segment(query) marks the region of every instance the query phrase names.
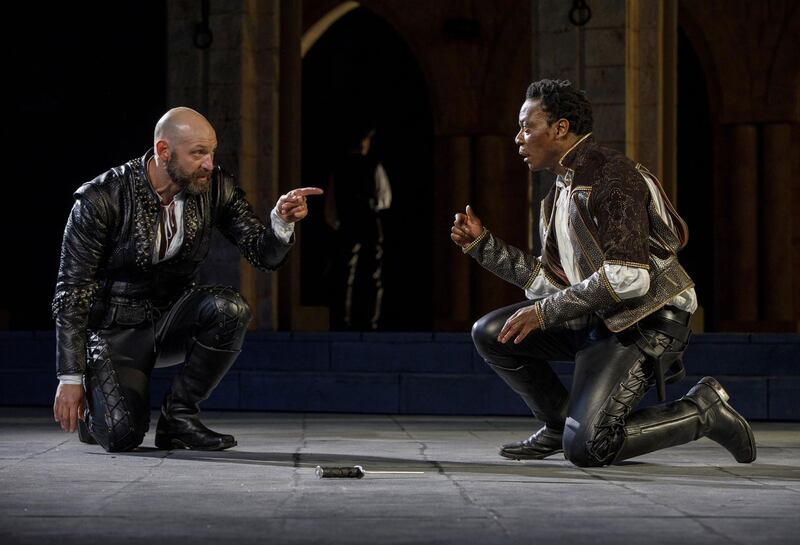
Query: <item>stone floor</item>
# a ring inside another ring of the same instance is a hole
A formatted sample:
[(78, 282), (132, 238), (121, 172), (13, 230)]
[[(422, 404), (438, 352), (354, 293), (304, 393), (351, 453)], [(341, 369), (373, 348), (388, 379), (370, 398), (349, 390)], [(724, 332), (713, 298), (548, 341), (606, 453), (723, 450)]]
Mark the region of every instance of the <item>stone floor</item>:
[[(140, 451), (111, 455), (58, 430), (46, 410), (1, 408), (0, 419), (0, 543), (156, 543), (178, 538), (192, 543), (347, 544), (471, 544), (592, 543), (787, 544), (800, 542), (800, 423), (755, 423), (759, 460), (749, 465), (737, 465), (724, 449), (707, 440), (655, 453), (621, 466), (589, 470), (577, 468), (558, 458), (536, 462), (512, 462), (496, 456), (496, 445), (528, 435), (534, 424), (525, 418), (436, 417), (239, 413), (215, 413), (205, 416), (212, 427), (236, 434), (240, 446), (223, 453), (154, 450), (150, 433)], [(314, 469), (317, 464), (343, 466), (362, 465), (368, 473), (363, 479), (316, 479)], [(391, 475), (368, 471), (422, 472)]]

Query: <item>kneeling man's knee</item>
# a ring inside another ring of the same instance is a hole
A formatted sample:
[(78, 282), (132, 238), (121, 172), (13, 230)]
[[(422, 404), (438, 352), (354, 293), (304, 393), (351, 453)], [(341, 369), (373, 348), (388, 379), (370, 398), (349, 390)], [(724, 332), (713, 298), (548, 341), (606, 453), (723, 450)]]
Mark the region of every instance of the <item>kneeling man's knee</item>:
[(586, 426), (572, 418), (568, 418), (565, 427), (563, 439), (564, 452), (565, 458), (578, 467), (598, 467), (610, 464), (619, 446), (616, 436), (623, 431), (612, 426), (599, 427), (590, 425)]
[(492, 354), (499, 343), (496, 339), (502, 328), (502, 323), (498, 325), (498, 321), (488, 314), (476, 321), (473, 326), (471, 332), (472, 338), (476, 348), (480, 355), (485, 359)]

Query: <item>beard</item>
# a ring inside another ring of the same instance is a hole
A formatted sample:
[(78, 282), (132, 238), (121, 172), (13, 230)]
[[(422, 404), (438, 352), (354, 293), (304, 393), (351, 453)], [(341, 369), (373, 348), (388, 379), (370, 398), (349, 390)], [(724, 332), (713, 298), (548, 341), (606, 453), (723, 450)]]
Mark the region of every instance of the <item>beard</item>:
[(171, 180), (181, 188), (186, 190), (190, 195), (198, 195), (207, 191), (210, 184), (211, 172), (202, 168), (190, 173), (181, 168), (177, 163), (177, 159), (173, 153), (166, 162), (166, 170)]

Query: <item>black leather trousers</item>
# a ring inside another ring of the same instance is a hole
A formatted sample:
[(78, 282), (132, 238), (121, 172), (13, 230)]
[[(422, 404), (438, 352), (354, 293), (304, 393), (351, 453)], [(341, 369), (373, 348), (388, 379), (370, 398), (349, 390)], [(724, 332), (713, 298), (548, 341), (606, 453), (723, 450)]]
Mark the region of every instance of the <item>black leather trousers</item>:
[[(231, 288), (218, 286), (191, 287), (174, 304), (137, 324), (123, 323), (126, 312), (118, 308), (103, 328), (89, 332), (87, 371), (85, 377), (89, 413), (87, 423), (92, 437), (108, 451), (123, 451), (133, 449), (141, 443), (149, 426), (149, 382), (153, 367), (164, 367), (186, 362), (187, 366), (191, 364), (192, 349), (197, 343), (219, 355), (220, 366), (206, 357), (200, 365), (214, 367), (206, 371), (208, 391), (199, 393), (207, 396), (232, 364), (241, 348), (251, 315), (249, 307), (240, 294)], [(179, 373), (174, 380), (179, 381), (183, 374)]]
[[(601, 466), (612, 462), (625, 440), (625, 420), (649, 389), (655, 385), (655, 372), (661, 356), (676, 359), (684, 349), (688, 338), (688, 313), (667, 307), (624, 332), (613, 334), (598, 320), (593, 318), (586, 329), (574, 330), (565, 327), (534, 331), (519, 344), (497, 342), (497, 337), (506, 320), (519, 309), (533, 303), (528, 301), (492, 311), (474, 324), (472, 334), (477, 350), (486, 361), (529, 406), (536, 417), (554, 431), (563, 431), (564, 456), (577, 466)], [(574, 361), (573, 382), (569, 393), (547, 361)], [(668, 327), (658, 325), (666, 320)], [(667, 329), (672, 335), (664, 334)]]

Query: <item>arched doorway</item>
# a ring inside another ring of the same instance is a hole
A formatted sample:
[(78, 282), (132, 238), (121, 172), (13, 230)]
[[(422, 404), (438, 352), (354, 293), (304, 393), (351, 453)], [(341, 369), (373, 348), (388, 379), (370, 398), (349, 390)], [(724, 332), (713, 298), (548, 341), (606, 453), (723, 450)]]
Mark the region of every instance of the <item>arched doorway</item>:
[[(304, 185), (327, 186), (334, 164), (346, 150), (346, 136), (356, 125), (371, 124), (377, 132), (372, 149), (385, 168), (391, 183), (392, 207), (383, 212), (385, 248), (383, 272), (384, 296), (380, 330), (430, 330), (432, 326), (432, 221), (434, 200), (433, 123), (426, 82), (414, 56), (397, 31), (383, 19), (366, 8), (359, 7), (342, 16), (319, 38), (304, 56), (302, 70), (302, 180)], [(324, 222), (324, 199), (310, 200), (311, 212), (303, 228), (300, 299), (303, 306), (325, 307), (328, 303), (328, 277), (334, 233)]]
[(713, 279), (715, 254), (714, 241), (714, 208), (713, 203), (714, 187), (713, 130), (708, 89), (706, 83), (706, 76), (699, 57), (684, 29), (678, 27), (678, 119), (677, 128), (678, 210), (689, 226), (690, 236), (688, 245), (680, 254), (681, 262), (695, 281), (699, 302), (703, 309), (705, 330), (714, 330), (716, 322)]

